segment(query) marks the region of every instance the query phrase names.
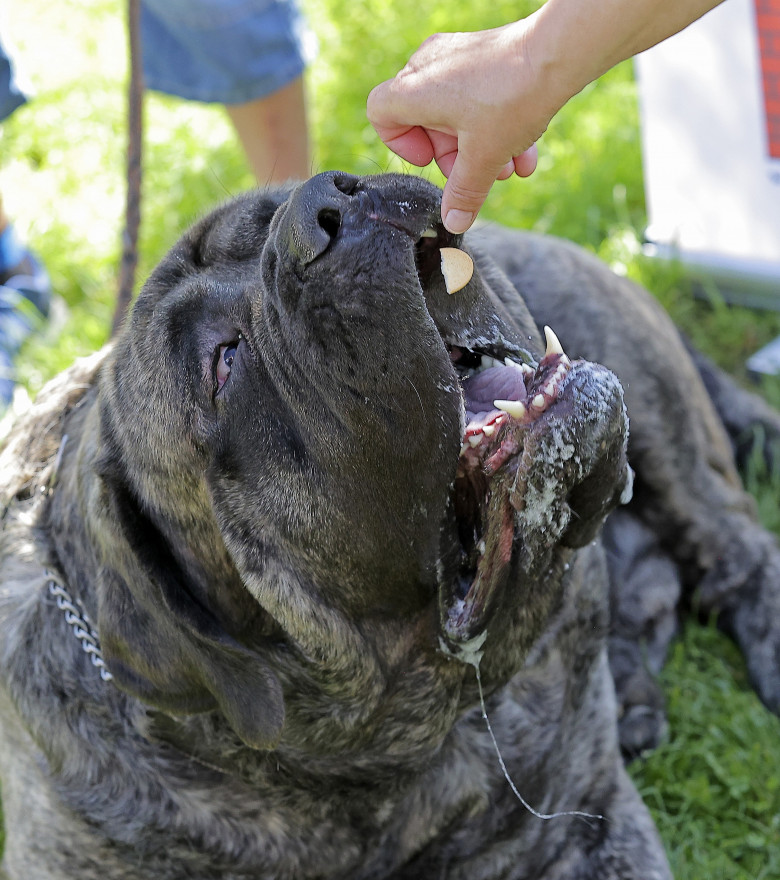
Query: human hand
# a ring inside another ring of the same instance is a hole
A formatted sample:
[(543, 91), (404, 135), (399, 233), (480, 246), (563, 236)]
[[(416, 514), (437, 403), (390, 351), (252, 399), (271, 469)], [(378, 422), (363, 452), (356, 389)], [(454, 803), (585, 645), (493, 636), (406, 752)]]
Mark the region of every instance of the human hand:
[(442, 198), (442, 218), (451, 232), (464, 232), (473, 222), (495, 180), (532, 173), (536, 165), (536, 142), (566, 101), (614, 65), (678, 32), (723, 0), (547, 0), (533, 15), (496, 29), (467, 33), (436, 34), (424, 42), (397, 76), (377, 86), (368, 96), (367, 115), (382, 140), (401, 157), (421, 167), (435, 160), (448, 179)]
[(422, 167), (434, 160), (447, 178), (442, 200), (442, 219), (450, 232), (461, 233), (470, 227), (495, 181), (516, 174), (525, 177), (534, 172), (537, 160), (536, 141), (558, 107), (547, 107), (533, 99), (533, 67), (525, 56), (525, 34), (531, 22), (527, 19), (497, 29), (470, 33), (437, 34), (425, 41), (396, 77), (375, 87), (368, 97), (367, 110), (369, 119), (386, 146), (411, 163)]

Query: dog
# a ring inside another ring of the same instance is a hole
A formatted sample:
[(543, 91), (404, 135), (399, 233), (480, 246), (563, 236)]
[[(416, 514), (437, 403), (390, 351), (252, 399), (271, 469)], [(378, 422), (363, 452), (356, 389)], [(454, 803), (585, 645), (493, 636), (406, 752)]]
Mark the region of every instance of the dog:
[[(777, 710), (778, 550), (761, 528), (737, 475), (729, 436), (681, 339), (649, 295), (566, 242), (494, 228), (452, 237), (439, 222), (440, 190), (415, 176), (325, 173), (297, 186), (245, 194), (212, 212), (185, 234), (149, 277), (115, 342), (52, 381), (14, 430), (2, 454), (0, 769), (6, 833), (3, 873), (9, 879), (291, 880), (301, 878), (580, 878), (658, 880), (671, 876), (657, 832), (623, 765), (622, 752), (652, 746), (663, 725), (663, 702), (642, 652), (660, 664), (673, 634), (678, 605), (694, 590), (744, 649), (754, 682), (766, 704)], [(470, 254), (475, 272), (462, 289), (448, 292), (441, 260), (449, 248)], [(646, 589), (649, 572), (663, 574), (655, 593)]]

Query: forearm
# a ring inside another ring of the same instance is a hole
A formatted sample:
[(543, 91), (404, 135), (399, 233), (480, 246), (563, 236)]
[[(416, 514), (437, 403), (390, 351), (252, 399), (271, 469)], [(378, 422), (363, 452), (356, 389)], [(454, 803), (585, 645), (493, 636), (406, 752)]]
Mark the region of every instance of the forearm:
[(560, 107), (571, 97), (615, 65), (647, 49), (683, 29), (719, 4), (723, 0), (548, 0), (526, 23), (530, 26), (525, 30), (523, 50), (526, 60), (534, 66), (539, 83), (547, 82), (552, 93), (551, 98)]

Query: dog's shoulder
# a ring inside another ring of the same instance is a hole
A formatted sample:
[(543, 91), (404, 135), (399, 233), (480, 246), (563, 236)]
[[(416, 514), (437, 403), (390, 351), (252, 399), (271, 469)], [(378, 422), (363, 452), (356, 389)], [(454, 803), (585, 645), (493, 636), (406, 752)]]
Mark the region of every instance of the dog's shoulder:
[(57, 480), (62, 448), (78, 420), (73, 417), (88, 404), (98, 371), (108, 350), (104, 349), (80, 360), (45, 386), (28, 409), (17, 418), (0, 452), (0, 641), (3, 684), (13, 691), (26, 690), (26, 685), (43, 671), (32, 662), (35, 656), (33, 644), (47, 645), (55, 663), (64, 659), (51, 647), (56, 643), (49, 628), (61, 624), (60, 619), (46, 613), (47, 605), (57, 601), (48, 587), (56, 582), (56, 575), (47, 569), (53, 562), (45, 515), (50, 493)]
[(84, 403), (110, 348), (109, 344), (98, 352), (80, 359), (45, 385), (32, 404), (15, 422), (0, 451), (0, 513), (5, 514), (14, 499), (31, 497), (47, 485), (54, 475), (58, 454), (66, 432), (65, 425), (71, 412)]

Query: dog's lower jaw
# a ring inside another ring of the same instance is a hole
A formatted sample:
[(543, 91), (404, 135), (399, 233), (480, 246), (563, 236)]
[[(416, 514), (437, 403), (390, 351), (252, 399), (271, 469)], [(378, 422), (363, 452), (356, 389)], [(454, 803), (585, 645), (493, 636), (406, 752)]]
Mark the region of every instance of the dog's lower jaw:
[(488, 626), (500, 607), (511, 618), (525, 591), (525, 601), (553, 607), (559, 584), (549, 573), (554, 560), (570, 556), (570, 549), (591, 540), (609, 511), (624, 497), (628, 468), (625, 457), (627, 428), (621, 388), (615, 376), (602, 368), (580, 362), (571, 363), (552, 332), (547, 328), (548, 349), (536, 369), (510, 361), (502, 365), (492, 360), (466, 381), (476, 383), (481, 399), (491, 387), (514, 388), (514, 400), (496, 400), (494, 411), (482, 412), (466, 392), (466, 408), (478, 410), (469, 417), (453, 490), (453, 504), (461, 545), (461, 565), (456, 581), (461, 590), (443, 588), (440, 598), (441, 648), (445, 653), (472, 665), (478, 665), (486, 644)]

